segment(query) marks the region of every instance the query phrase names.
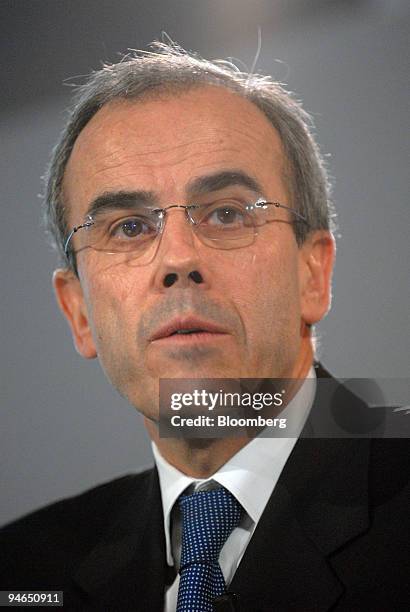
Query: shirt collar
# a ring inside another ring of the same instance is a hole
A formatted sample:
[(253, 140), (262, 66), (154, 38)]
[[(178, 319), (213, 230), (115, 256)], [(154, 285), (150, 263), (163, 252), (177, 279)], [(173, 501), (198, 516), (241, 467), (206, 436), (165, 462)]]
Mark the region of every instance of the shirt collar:
[[(164, 526), (168, 565), (173, 566), (173, 560), (171, 548), (170, 519), (173, 506), (181, 494), (192, 484), (200, 484), (213, 480), (228, 489), (240, 503), (254, 524), (258, 522), (278, 480), (297, 438), (271, 437), (262, 437), (258, 436), (243, 447), (211, 476), (206, 479), (193, 478), (186, 475), (170, 464), (160, 453), (156, 444), (152, 441), (152, 449), (159, 476), (164, 518)], [(300, 434), (313, 403), (316, 385), (316, 375), (312, 366), (307, 377), (296, 395), (280, 414), (280, 418), (286, 418), (296, 436)]]

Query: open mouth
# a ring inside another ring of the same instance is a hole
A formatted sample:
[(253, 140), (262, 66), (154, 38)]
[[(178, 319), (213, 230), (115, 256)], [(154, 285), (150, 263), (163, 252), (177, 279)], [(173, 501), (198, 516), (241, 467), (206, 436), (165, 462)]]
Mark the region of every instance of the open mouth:
[(192, 341), (198, 340), (209, 341), (226, 335), (226, 330), (214, 322), (203, 320), (193, 316), (187, 316), (173, 319), (155, 331), (150, 338), (151, 342), (156, 341), (176, 340), (178, 338), (180, 341), (192, 339)]
[(157, 339), (160, 343), (180, 345), (204, 344), (213, 343), (221, 339), (226, 337), (226, 333), (206, 329), (202, 328), (196, 327), (194, 328), (182, 328), (170, 331), (167, 335), (164, 335)]
[(181, 329), (177, 330), (171, 334), (170, 335), (170, 336), (181, 335), (186, 335), (198, 333), (211, 333), (199, 328), (194, 328), (192, 329)]

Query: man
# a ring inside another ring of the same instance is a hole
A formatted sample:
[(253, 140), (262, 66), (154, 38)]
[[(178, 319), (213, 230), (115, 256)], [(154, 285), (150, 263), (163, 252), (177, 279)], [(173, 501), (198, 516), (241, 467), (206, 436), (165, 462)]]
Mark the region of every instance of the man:
[[(408, 478), (403, 469), (406, 449), (396, 441), (360, 439), (309, 439), (315, 413), (333, 408), (317, 386), (316, 396), (309, 381), (330, 376), (314, 361), (312, 327), (328, 312), (334, 253), (328, 183), (320, 154), (310, 132), (308, 115), (280, 86), (265, 77), (241, 74), (227, 64), (206, 62), (174, 46), (156, 45), (152, 52), (139, 54), (93, 74), (81, 89), (75, 107), (54, 154), (48, 174), (46, 212), (50, 229), (65, 264), (53, 274), (57, 300), (70, 326), (77, 351), (87, 359), (98, 357), (109, 380), (143, 415), (153, 446), (156, 469), (110, 482), (74, 498), (54, 504), (3, 529), (0, 542), (5, 552), (1, 576), (2, 590), (63, 590), (66, 609), (105, 610), (405, 610), (408, 606), (406, 539)], [(290, 437), (162, 437), (159, 428), (159, 379), (293, 379), (301, 383), (284, 410), (298, 433)], [(229, 519), (217, 543), (212, 538), (229, 513)], [(359, 403), (346, 390), (343, 403)], [(207, 537), (214, 552), (208, 560)], [(193, 554), (198, 546), (203, 557)]]

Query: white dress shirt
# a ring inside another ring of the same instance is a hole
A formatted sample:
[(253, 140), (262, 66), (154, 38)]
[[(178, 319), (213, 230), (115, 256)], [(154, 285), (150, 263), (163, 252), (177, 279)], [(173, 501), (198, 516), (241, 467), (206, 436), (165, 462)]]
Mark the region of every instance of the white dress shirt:
[[(239, 525), (234, 529), (221, 550), (219, 561), (226, 584), (229, 585), (261, 516), (309, 414), (314, 398), (316, 386), (316, 376), (312, 366), (308, 376), (295, 396), (279, 416), (287, 419), (288, 427), (294, 435), (290, 438), (278, 437), (257, 437), (242, 448), (212, 476), (206, 479), (195, 479), (184, 474), (168, 463), (160, 453), (156, 445), (152, 443), (153, 452), (158, 471), (163, 507), (167, 563), (178, 571), (181, 548), (180, 519), (177, 507), (173, 511), (174, 505), (181, 494), (189, 487), (194, 490), (212, 487), (213, 482), (218, 483), (230, 491), (240, 503), (245, 511)], [(164, 612), (175, 612), (180, 578), (178, 573), (175, 580), (166, 592)]]

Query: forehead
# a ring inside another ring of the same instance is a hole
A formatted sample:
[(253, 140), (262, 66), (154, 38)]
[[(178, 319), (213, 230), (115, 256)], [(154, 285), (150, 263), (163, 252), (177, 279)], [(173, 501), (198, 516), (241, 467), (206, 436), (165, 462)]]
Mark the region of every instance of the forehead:
[(89, 202), (107, 191), (141, 189), (152, 191), (158, 194), (158, 199), (183, 202), (186, 186), (192, 179), (224, 170), (241, 170), (253, 177), (263, 186), (265, 193), (279, 199), (286, 197), (283, 178), (285, 162), (279, 135), (262, 112), (252, 103), (236, 94), (220, 87), (202, 87), (176, 94), (162, 94), (154, 99), (114, 101), (103, 106), (84, 128), (77, 139), (67, 165), (63, 183), (63, 195), (68, 205), (70, 219), (84, 213)]

